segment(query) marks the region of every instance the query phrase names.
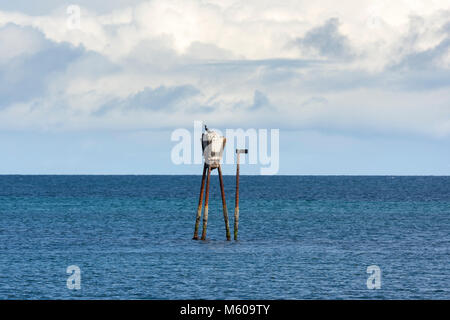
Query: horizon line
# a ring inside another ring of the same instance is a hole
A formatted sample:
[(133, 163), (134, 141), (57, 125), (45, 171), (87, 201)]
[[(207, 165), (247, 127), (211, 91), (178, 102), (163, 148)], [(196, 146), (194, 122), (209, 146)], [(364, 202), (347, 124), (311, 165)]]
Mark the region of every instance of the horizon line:
[[(409, 177), (450, 177), (450, 174), (382, 174), (278, 174), (272, 175), (250, 174), (240, 174), (240, 176), (250, 176), (273, 177), (279, 176), (306, 177), (316, 176), (341, 177)], [(202, 174), (181, 174), (151, 173), (153, 174), (145, 173), (141, 174), (123, 173), (105, 173), (107, 174), (99, 173), (32, 173), (8, 173), (4, 174), (0, 173), (0, 176), (202, 176)], [(225, 176), (235, 176), (235, 174), (222, 174)]]

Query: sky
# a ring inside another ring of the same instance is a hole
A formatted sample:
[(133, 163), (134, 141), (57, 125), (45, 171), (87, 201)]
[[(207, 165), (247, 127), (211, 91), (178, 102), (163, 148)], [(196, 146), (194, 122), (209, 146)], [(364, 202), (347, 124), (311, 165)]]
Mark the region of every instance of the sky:
[[(183, 128), (193, 132), (194, 120), (224, 131), (229, 128), (279, 129), (279, 174), (314, 175), (450, 175), (450, 2), (446, 0), (377, 0), (310, 1), (226, 0), (75, 0), (66, 3), (54, 0), (29, 1), (18, 0), (0, 2), (0, 174), (202, 174), (202, 165), (173, 164), (170, 153), (176, 143), (170, 139), (174, 130)], [(262, 164), (246, 164), (241, 166), (241, 174), (259, 174)], [(224, 174), (234, 174), (235, 165), (223, 164)]]

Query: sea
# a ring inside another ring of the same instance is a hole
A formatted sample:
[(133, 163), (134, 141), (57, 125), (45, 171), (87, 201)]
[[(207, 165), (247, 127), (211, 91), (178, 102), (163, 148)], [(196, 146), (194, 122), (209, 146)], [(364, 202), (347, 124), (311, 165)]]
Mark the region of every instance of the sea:
[[(139, 176), (67, 175), (40, 176), (4, 175), (0, 177), (0, 299), (348, 299), (450, 299), (450, 176), (240, 176), (240, 213), (238, 241), (227, 241), (218, 176), (213, 172), (210, 185), (209, 216), (206, 241), (192, 240), (202, 176), (180, 176), (146, 175)], [(224, 181), (230, 228), (233, 235), (235, 199), (235, 176), (225, 176)]]

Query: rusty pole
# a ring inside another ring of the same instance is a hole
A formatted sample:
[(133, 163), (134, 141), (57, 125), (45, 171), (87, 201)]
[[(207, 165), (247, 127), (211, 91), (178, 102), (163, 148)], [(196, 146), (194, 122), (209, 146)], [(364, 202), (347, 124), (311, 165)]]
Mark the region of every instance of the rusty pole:
[(236, 179), (236, 186), (235, 205), (235, 209), (234, 230), (234, 240), (237, 240), (238, 238), (239, 215), (239, 178), (240, 154), (243, 153), (248, 153), (248, 149), (236, 149), (237, 158)]
[(237, 160), (236, 179), (236, 190), (235, 199), (234, 228), (234, 240), (237, 240), (238, 236), (239, 213), (239, 166), (240, 154), (236, 149), (237, 155)]
[(226, 230), (226, 235), (227, 241), (230, 241), (230, 234), (229, 225), (228, 214), (225, 197), (225, 193), (224, 189), (222, 173), (220, 164), (219, 163), (218, 170), (220, 184), (221, 192), (223, 207), (223, 211), (224, 219)]
[(193, 240), (198, 240), (198, 234), (199, 224), (201, 217), (203, 201), (203, 197), (205, 181), (207, 165), (205, 163), (204, 165), (202, 178), (201, 185), (199, 198), (197, 214), (196, 218), (195, 227), (194, 233)]
[(208, 165), (208, 169), (206, 181), (205, 203), (205, 204), (203, 220), (203, 227), (201, 240), (205, 240), (206, 239), (206, 235), (208, 216), (208, 209), (209, 191), (210, 177), (211, 171), (211, 167), (212, 166)]

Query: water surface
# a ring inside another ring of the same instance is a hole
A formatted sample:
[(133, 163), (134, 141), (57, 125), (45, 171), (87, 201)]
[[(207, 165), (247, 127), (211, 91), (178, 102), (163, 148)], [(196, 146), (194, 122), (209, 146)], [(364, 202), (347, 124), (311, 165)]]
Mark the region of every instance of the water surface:
[[(192, 241), (201, 176), (0, 176), (0, 299), (374, 299), (450, 299), (450, 177), (437, 177), (245, 176), (241, 177), (239, 242), (226, 242), (217, 173), (212, 176), (207, 241)], [(382, 271), (382, 286), (380, 290), (367, 290), (368, 265), (378, 265)], [(81, 268), (81, 290), (68, 290), (66, 269), (71, 264)], [(233, 176), (224, 176), (231, 228), (233, 223), (235, 181)]]

